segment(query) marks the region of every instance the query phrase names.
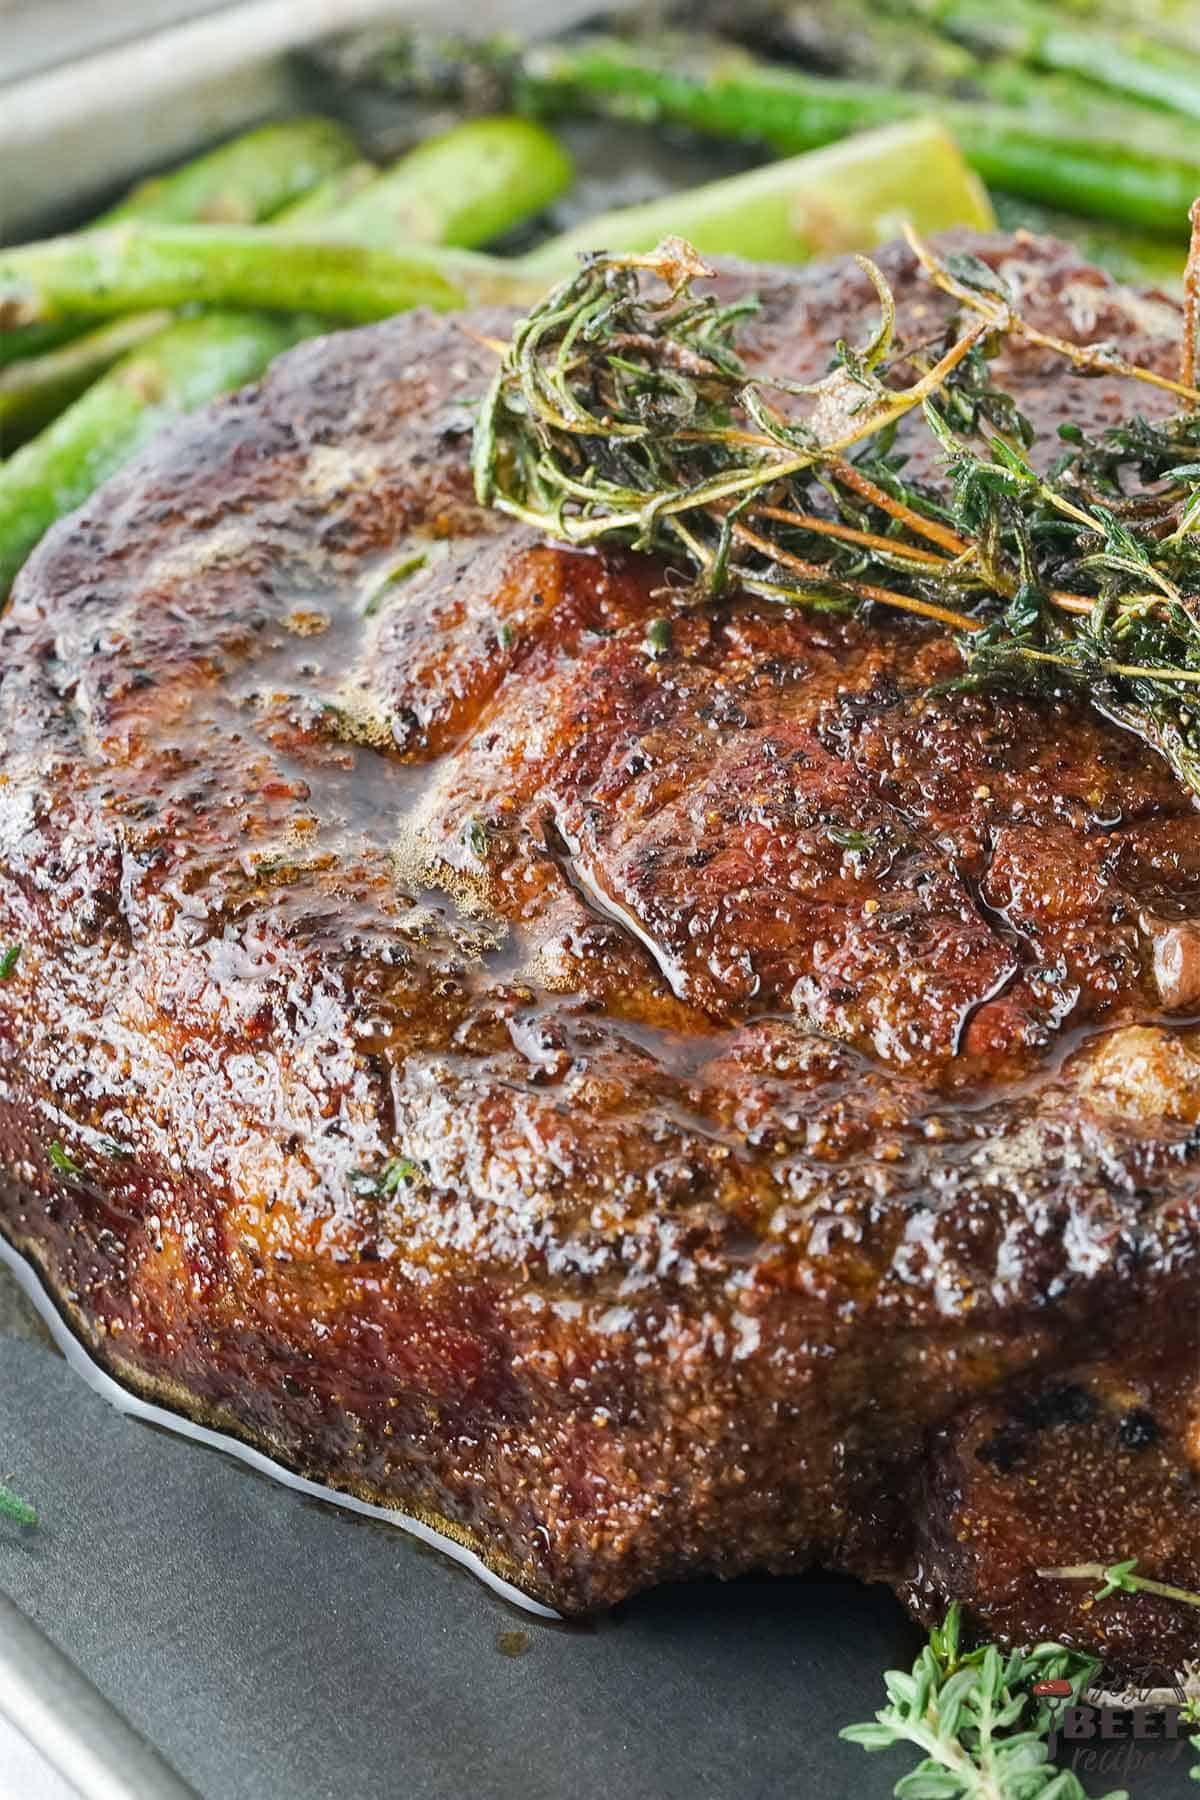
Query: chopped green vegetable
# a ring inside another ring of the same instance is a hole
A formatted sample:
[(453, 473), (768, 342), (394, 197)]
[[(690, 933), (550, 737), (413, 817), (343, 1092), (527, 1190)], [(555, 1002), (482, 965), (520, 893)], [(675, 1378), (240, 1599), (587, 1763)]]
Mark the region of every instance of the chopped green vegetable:
[(381, 176), (376, 164), (361, 159), (334, 173), (272, 215), (271, 223), (274, 228), (305, 229), (314, 224), (324, 224), (339, 217), (348, 202)]
[(123, 357), (170, 324), (171, 314), (161, 310), (119, 319), (87, 331), (68, 344), (24, 360), (0, 371), (0, 452), (7, 453), (58, 415), (66, 406)]
[(572, 184), (573, 168), (567, 153), (542, 125), (520, 117), (502, 116), (470, 120), (424, 141), (350, 199), (329, 222), (330, 231), (349, 241), (389, 248), (417, 242), (472, 248), (487, 244), (550, 205)]
[(1096, 1563), (1087, 1563), (1037, 1571), (1041, 1578), (1074, 1581), (1100, 1581), (1101, 1585), (1092, 1597), (1096, 1602), (1102, 1601), (1119, 1592), (1130, 1593), (1144, 1592), (1200, 1609), (1200, 1594), (1135, 1574), (1138, 1557), (1106, 1566)]
[(1006, 0), (999, 6), (992, 0), (911, 0), (902, 9), (916, 19), (932, 16), (941, 30), (973, 49), (1017, 59), (1039, 69), (1066, 72), (1113, 92), (1200, 120), (1200, 57), (1179, 45), (1157, 42), (1148, 34), (1128, 27), (1115, 32), (1070, 17), (1063, 7), (1036, 0)]
[(47, 1147), (47, 1156), (53, 1168), (59, 1173), (68, 1177), (77, 1177), (82, 1174), (82, 1170), (58, 1140), (54, 1140)]
[(663, 616), (650, 621), (646, 630), (646, 645), (656, 656), (670, 652), (672, 641), (671, 621)]
[(8, 947), (0, 956), (0, 981), (8, 981), (14, 972), (21, 954), (22, 945), (15, 944)]
[[(1180, 1716), (1183, 1721), (1189, 1724), (1200, 1724), (1200, 1700), (1193, 1696), (1186, 1703)], [(1190, 1780), (1200, 1783), (1200, 1761), (1189, 1770)], [(1189, 1735), (1189, 1743), (1193, 1750), (1200, 1752), (1200, 1735)]]
[(1071, 121), (978, 101), (967, 102), (863, 82), (824, 79), (694, 38), (638, 43), (612, 38), (588, 38), (531, 47), (518, 58), (516, 85), (527, 104), (544, 111), (595, 111), (623, 118), (681, 124), (713, 136), (763, 143), (780, 155), (796, 154), (861, 130), (921, 116), (933, 117), (952, 133), (969, 162), (988, 183), (1045, 203), (1124, 222), (1148, 230), (1185, 236), (1188, 208), (1200, 188), (1200, 156), (1181, 139), (1175, 151), (1144, 149), (1116, 124), (1102, 136)]
[[(276, 221), (299, 235), (286, 241), (251, 229), (125, 225), (0, 255), (0, 325), (39, 308), (83, 316), (204, 302), (223, 305), (231, 295), (293, 315), (286, 326), (260, 321), (252, 330), (272, 347), (269, 355), (240, 361), (224, 327), (225, 347), (207, 357), (208, 390), (201, 399), (260, 373), (277, 349), (325, 327), (324, 312), (376, 318), (421, 301), (445, 308), (473, 299), (509, 301), (530, 299), (537, 288), (512, 265), (455, 251), (403, 254), (395, 248), (405, 234), (435, 243), (470, 244), (504, 230), (548, 203), (571, 178), (570, 164), (546, 130), (526, 119), (477, 120), (432, 139), (364, 186), (363, 164), (347, 163)], [(184, 341), (157, 337), (169, 313), (135, 313), (62, 345), (63, 322), (0, 329), (0, 362), (6, 341), (20, 338), (32, 349), (43, 335), (55, 346), (0, 373), (0, 437), (7, 449), (55, 416), (76, 394), (83, 400), (0, 474), (0, 602), (25, 556), (53, 519), (80, 502), (173, 410), (178, 410), (154, 365), (165, 358), (178, 370)], [(242, 144), (275, 155), (296, 137), (251, 135), (216, 153), (207, 173), (230, 177)], [(197, 177), (184, 189), (181, 170), (168, 196), (155, 189), (163, 217), (176, 217), (186, 200), (193, 216), (208, 188)], [(96, 389), (89, 384), (138, 344), (146, 359), (123, 363)], [(243, 195), (246, 217), (266, 204), (267, 185)], [(206, 356), (197, 338), (188, 351), (198, 376)], [(316, 314), (294, 315), (306, 294)], [(131, 390), (144, 389), (144, 405), (131, 404)], [(67, 338), (80, 328), (67, 320)]]
[(429, 246), (390, 250), (371, 248), (326, 237), (265, 232), (252, 227), (172, 226), (127, 224), (61, 237), (0, 252), (0, 330), (62, 316), (108, 316), (149, 307), (191, 304), (261, 307), (293, 314), (304, 311), (356, 321), (371, 321), (422, 303), (443, 311), (473, 303), (517, 303), (531, 298), (531, 280), (510, 263), (460, 250)]
[(386, 1164), (380, 1180), (380, 1191), (384, 1196), (396, 1192), (399, 1187), (412, 1181), (419, 1174), (418, 1165), (409, 1158), (393, 1158)]
[(379, 1171), (363, 1170), (352, 1171), (348, 1178), (350, 1185), (356, 1193), (364, 1197), (387, 1197), (396, 1193), (401, 1186), (413, 1181), (421, 1173), (418, 1166), (411, 1158), (390, 1158)]
[(830, 827), (826, 829), (826, 836), (831, 843), (854, 854), (861, 855), (867, 854), (875, 848), (876, 840), (872, 834), (857, 829)]
[[(98, 225), (133, 220), (171, 224), (200, 223), (254, 223), (280, 214), (308, 195), (315, 185), (346, 179), (356, 153), (352, 137), (336, 122), (318, 118), (298, 118), (249, 131), (168, 173), (140, 184), (120, 203), (94, 222)], [(160, 318), (139, 326), (133, 319), (116, 328), (127, 336), (106, 355), (106, 341), (100, 336), (82, 341), (75, 356), (69, 348), (82, 330), (78, 321), (63, 319), (0, 333), (0, 370), (17, 361), (45, 358), (0, 399), (0, 448), (9, 448), (85, 388), (89, 367), (93, 377), (145, 336), (167, 322)], [(58, 360), (50, 353), (63, 350)]]
[(0, 1482), (0, 1516), (22, 1526), (33, 1526), (37, 1524), (38, 1516), (36, 1510), (4, 1484)]
[(0, 370), (7, 369), (14, 363), (43, 356), (69, 343), (78, 335), (80, 327), (75, 320), (57, 320), (50, 323), (21, 327), (11, 330), (0, 331)]
[(373, 617), (380, 609), (392, 588), (403, 584), (428, 563), (428, 552), (420, 552), (412, 555), (388, 573), (367, 602), (363, 610), (363, 618)]
[(718, 7), (713, 25), (747, 45), (826, 72), (868, 79), (890, 87), (919, 89), (939, 93), (967, 91), (981, 64), (973, 51), (900, 5), (897, 16), (892, 16), (890, 0), (804, 0), (803, 5), (743, 8), (734, 3)]

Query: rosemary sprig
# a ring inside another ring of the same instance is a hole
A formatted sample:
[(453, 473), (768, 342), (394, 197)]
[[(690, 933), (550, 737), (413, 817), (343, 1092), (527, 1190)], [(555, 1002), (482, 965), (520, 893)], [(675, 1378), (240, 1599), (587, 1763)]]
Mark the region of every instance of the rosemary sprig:
[[(715, 601), (734, 587), (773, 601), (879, 616), (881, 609), (912, 612), (950, 632), (963, 660), (962, 685), (1000, 684), (1038, 695), (1077, 694), (1155, 747), (1189, 787), (1200, 793), (1200, 554), (1200, 394), (1189, 384), (1130, 364), (1110, 349), (1077, 346), (1039, 331), (1021, 317), (998, 275), (969, 255), (943, 259), (912, 239), (925, 275), (958, 303), (944, 336), (932, 344), (896, 346), (894, 300), (879, 269), (859, 258), (879, 297), (880, 323), (866, 345), (838, 344), (830, 374), (809, 386), (748, 370), (737, 353), (737, 331), (755, 303), (695, 294), (692, 284), (709, 273), (689, 245), (668, 238), (652, 255), (594, 255), (518, 324), (478, 416), (473, 467), (479, 499), (570, 544), (615, 540), (683, 562), (694, 578), (682, 601)], [(1085, 373), (1105, 371), (1171, 391), (1188, 409), (1157, 425), (1135, 413), (1094, 440), (1064, 424), (1054, 458), (1032, 457), (1034, 430), (992, 376), (993, 358), (1006, 337), (1023, 337)], [(949, 491), (933, 493), (906, 476), (892, 439), (899, 422), (921, 417), (946, 465)]]
[[(924, 1752), (924, 1760), (895, 1786), (897, 1800), (1088, 1800), (1084, 1789), (1073, 1772), (1059, 1770), (1049, 1763), (1048, 1734), (1053, 1719), (1050, 1699), (1033, 1691), (1036, 1684), (1053, 1681), (1069, 1683), (1069, 1702), (1075, 1704), (1099, 1671), (1097, 1660), (1052, 1643), (1006, 1653), (991, 1645), (964, 1653), (960, 1647), (960, 1611), (956, 1603), (917, 1657), (910, 1672), (890, 1670), (883, 1677), (889, 1700), (872, 1721), (843, 1728), (841, 1737), (870, 1751), (882, 1751), (907, 1742)], [(1127, 1800), (1121, 1793), (1112, 1793), (1105, 1800)]]

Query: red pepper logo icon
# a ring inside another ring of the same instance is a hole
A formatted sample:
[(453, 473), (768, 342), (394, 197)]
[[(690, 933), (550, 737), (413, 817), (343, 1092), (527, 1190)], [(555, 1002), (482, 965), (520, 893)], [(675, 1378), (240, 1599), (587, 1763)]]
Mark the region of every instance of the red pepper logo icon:
[(1072, 1692), (1072, 1686), (1069, 1681), (1061, 1678), (1041, 1680), (1033, 1684), (1031, 1691), (1033, 1695), (1041, 1697), (1068, 1698)]

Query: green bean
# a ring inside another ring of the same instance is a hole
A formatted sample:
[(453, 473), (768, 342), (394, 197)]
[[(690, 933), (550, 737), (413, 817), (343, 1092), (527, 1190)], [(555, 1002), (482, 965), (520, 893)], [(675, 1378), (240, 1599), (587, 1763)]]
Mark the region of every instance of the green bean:
[(165, 310), (133, 315), (92, 329), (67, 344), (0, 370), (0, 454), (5, 454), (54, 417), (124, 355), (163, 329), (171, 319)]
[(45, 430), (0, 466), (0, 599), (5, 595), (25, 558), (52, 522), (80, 503), (166, 421), (260, 374), (273, 357), (300, 335), (303, 327), (254, 314), (215, 313), (170, 324), (117, 364)]
[(866, 249), (897, 232), (899, 219), (907, 218), (924, 232), (960, 225), (987, 231), (996, 224), (986, 193), (945, 130), (934, 121), (917, 120), (858, 135), (816, 151), (589, 220), (522, 259), (523, 266), (549, 275), (568, 271), (579, 251), (600, 247), (623, 251), (649, 251), (666, 234), (684, 237), (704, 254), (731, 254), (777, 262), (801, 262), (814, 255)]
[(955, 39), (991, 54), (1003, 53), (1037, 68), (1080, 76), (1119, 95), (1200, 119), (1200, 56), (1177, 44), (1164, 44), (1131, 24), (1112, 29), (1072, 18), (1060, 8), (1031, 0), (1005, 0), (1003, 6), (989, 0), (910, 0), (910, 10), (919, 17), (930, 17)]
[(527, 104), (543, 110), (592, 110), (630, 118), (678, 123), (712, 135), (762, 142), (782, 155), (799, 152), (870, 127), (928, 113), (949, 127), (969, 162), (990, 184), (1050, 204), (1166, 234), (1186, 236), (1188, 208), (1200, 188), (1200, 155), (1143, 152), (1119, 136), (1105, 140), (1074, 127), (989, 104), (970, 104), (857, 82), (824, 80), (707, 44), (641, 46), (613, 38), (532, 47), (520, 59), (519, 91)]
[(347, 240), (386, 247), (415, 243), (434, 243), (473, 248), (487, 244), (550, 205), (572, 184), (573, 168), (567, 153), (543, 126), (515, 115), (474, 119), (420, 143), (387, 172), (353, 196), (329, 226)]
[(241, 135), (170, 172), (139, 184), (96, 223), (114, 223), (131, 220), (164, 223), (251, 223), (270, 218), (333, 175), (353, 164), (359, 157), (354, 139), (343, 127), (331, 120), (313, 116), (266, 125)]
[(421, 303), (443, 311), (474, 302), (528, 299), (531, 284), (513, 264), (459, 250), (425, 247), (386, 251), (314, 236), (236, 227), (122, 224), (0, 251), (0, 330), (68, 316), (106, 317), (150, 307), (188, 304), (250, 306), (290, 312), (305, 311), (356, 321), (373, 320)]

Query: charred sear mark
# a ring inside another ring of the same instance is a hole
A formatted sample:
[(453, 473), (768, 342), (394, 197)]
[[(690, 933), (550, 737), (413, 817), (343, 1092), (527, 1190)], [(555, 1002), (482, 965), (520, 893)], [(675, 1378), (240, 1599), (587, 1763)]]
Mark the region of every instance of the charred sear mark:
[(1123, 1415), (1119, 1424), (1119, 1436), (1122, 1447), (1130, 1451), (1136, 1452), (1149, 1447), (1160, 1441), (1162, 1434), (1161, 1429), (1151, 1413), (1146, 1408), (1132, 1408)]
[(976, 1450), (977, 1459), (994, 1467), (1002, 1474), (1010, 1474), (1021, 1461), (1027, 1443), (1027, 1432), (1010, 1422)]
[(1040, 1432), (1066, 1425), (1084, 1425), (1093, 1421), (1098, 1412), (1097, 1402), (1085, 1389), (1075, 1384), (1057, 1384), (1015, 1404), (1009, 1419), (992, 1437), (979, 1447), (976, 1453), (978, 1459), (993, 1466), (1003, 1475), (1012, 1472), (1022, 1460), (1030, 1439)]

